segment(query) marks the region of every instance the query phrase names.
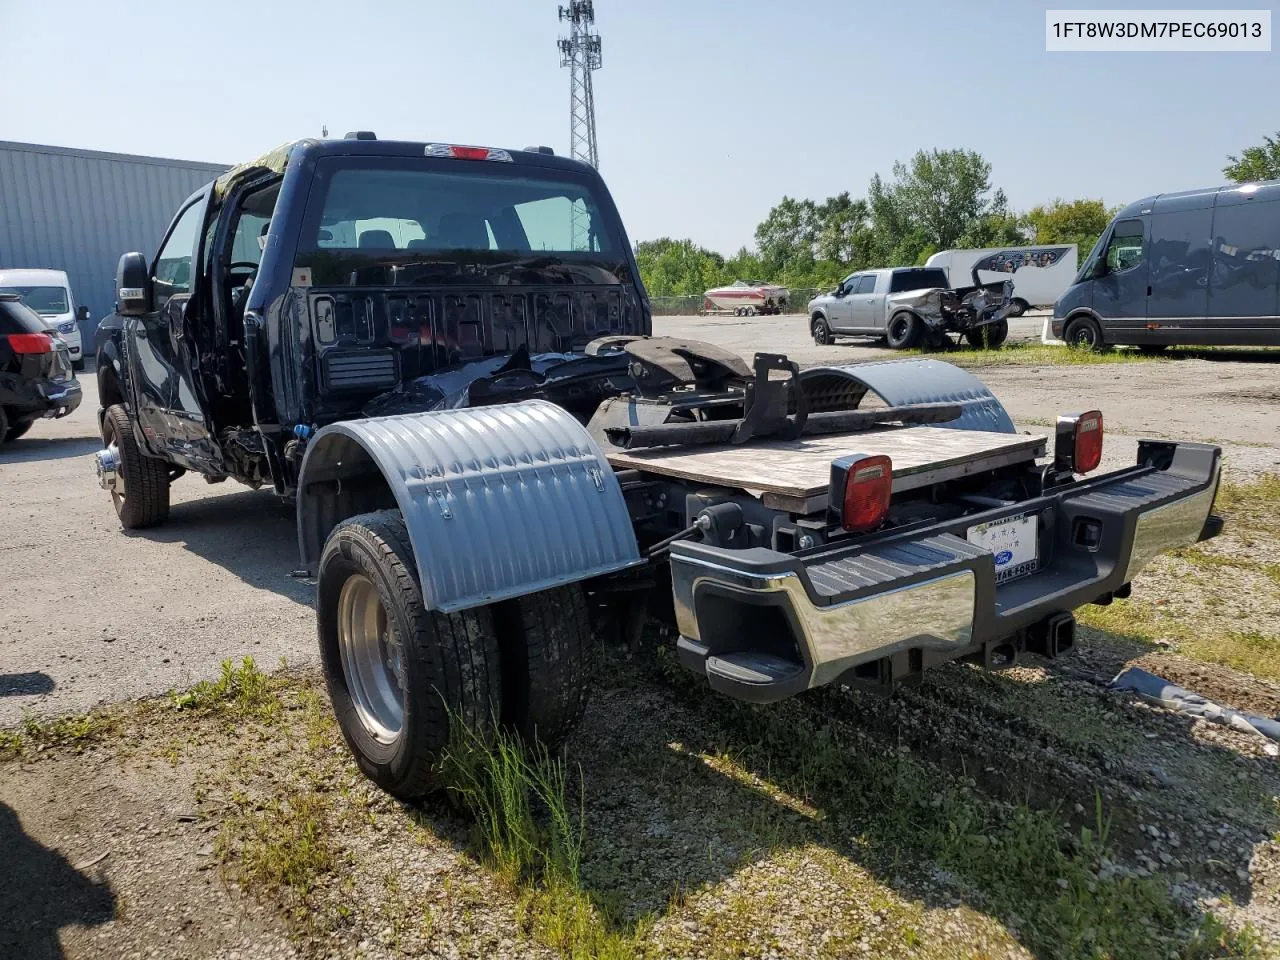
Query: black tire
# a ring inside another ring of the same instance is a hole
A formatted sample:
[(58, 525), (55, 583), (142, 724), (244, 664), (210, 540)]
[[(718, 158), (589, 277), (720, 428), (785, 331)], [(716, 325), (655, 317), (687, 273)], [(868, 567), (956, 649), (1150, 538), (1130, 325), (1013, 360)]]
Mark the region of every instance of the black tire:
[(0, 407), (0, 445), (9, 439), (8, 434), (11, 428), (9, 426), (9, 419), (3, 407)]
[(106, 410), (103, 422), (103, 445), (109, 447), (114, 441), (119, 452), (119, 472), (123, 481), (124, 493), (111, 492), (112, 500), (122, 527), (127, 530), (142, 529), (159, 525), (167, 519), (170, 505), (169, 466), (167, 462), (143, 455), (136, 442), (127, 411), (121, 404), (114, 404)]
[(812, 334), (815, 345), (830, 345), (835, 341), (825, 318), (821, 316), (813, 318), (812, 325)]
[(1013, 309), (1006, 315), (1010, 317), (1020, 317), (1024, 315), (1030, 307), (1028, 303), (1020, 298), (1015, 298), (1011, 301)]
[(5, 442), (15, 441), (20, 438), (28, 432), (34, 424), (35, 420), (29, 420), (18, 424), (5, 427), (3, 425), (4, 421), (0, 421), (0, 428), (4, 431), (0, 434), (0, 438)]
[(86, 366), (86, 362), (84, 358), (72, 361), (72, 367), (74, 371), (79, 372), (83, 371)]
[(890, 318), (886, 331), (886, 342), (890, 348), (900, 350), (915, 347), (920, 339), (922, 331), (922, 323), (915, 314), (904, 311), (895, 314)]
[(997, 349), (1006, 341), (1009, 331), (1009, 326), (1006, 319), (994, 324), (990, 324), (965, 332), (965, 338), (972, 347), (980, 349)]
[(1105, 347), (1105, 342), (1100, 328), (1096, 322), (1087, 317), (1076, 317), (1068, 323), (1064, 331), (1064, 341), (1070, 346), (1081, 349), (1099, 352)]
[(502, 666), (502, 721), (530, 742), (539, 741), (551, 749), (557, 749), (579, 724), (589, 699), (595, 649), (585, 592), (578, 583), (499, 603), (494, 609)]
[[(439, 764), (449, 744), (454, 718), (476, 731), (491, 730), (499, 708), (501, 693), (500, 657), (491, 608), (482, 607), (451, 614), (428, 611), (423, 602), (419, 578), (408, 534), (399, 511), (386, 510), (349, 517), (329, 534), (320, 559), (317, 582), (318, 630), (322, 663), (331, 703), (345, 740), (363, 774), (388, 793), (405, 802), (417, 802), (442, 787)], [(403, 678), (399, 685), (403, 713), (400, 731), (386, 743), (376, 738), (359, 715), (344, 664), (339, 631), (339, 607), (343, 586), (356, 574), (374, 585), (388, 628), (400, 641)]]

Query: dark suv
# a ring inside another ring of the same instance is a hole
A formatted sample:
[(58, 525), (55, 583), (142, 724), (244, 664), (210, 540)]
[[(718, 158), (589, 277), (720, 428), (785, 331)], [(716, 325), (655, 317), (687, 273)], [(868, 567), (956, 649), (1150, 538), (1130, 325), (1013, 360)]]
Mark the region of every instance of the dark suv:
[(13, 294), (0, 294), (0, 443), (17, 439), (26, 433), (34, 422), (43, 417), (63, 417), (74, 411), (81, 403), (82, 391), (72, 372), (70, 357), (66, 343), (49, 333), (42, 319)]

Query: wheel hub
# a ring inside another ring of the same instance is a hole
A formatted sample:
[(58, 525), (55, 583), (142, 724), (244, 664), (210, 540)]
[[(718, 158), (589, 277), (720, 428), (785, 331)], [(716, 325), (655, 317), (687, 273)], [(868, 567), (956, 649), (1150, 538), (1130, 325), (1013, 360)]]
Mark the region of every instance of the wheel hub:
[(115, 494), (123, 494), (123, 485), (119, 467), (120, 463), (119, 449), (114, 442), (95, 455), (95, 470), (100, 485), (103, 489)]
[(380, 743), (392, 743), (399, 735), (404, 725), (404, 696), (406, 675), (403, 647), (390, 624), (374, 583), (362, 574), (353, 574), (345, 582), (339, 595), (337, 624), (339, 646), (345, 679), (357, 716), (368, 734)]

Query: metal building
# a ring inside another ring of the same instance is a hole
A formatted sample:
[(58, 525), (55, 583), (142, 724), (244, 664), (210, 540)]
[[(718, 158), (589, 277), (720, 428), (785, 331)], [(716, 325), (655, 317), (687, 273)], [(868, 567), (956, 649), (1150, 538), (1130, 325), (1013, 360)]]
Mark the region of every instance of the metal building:
[(152, 256), (181, 200), (231, 166), (22, 143), (0, 141), (0, 268), (50, 268), (66, 270), (78, 305), (88, 306), (91, 318), (81, 329), (87, 351), (92, 352), (93, 331), (99, 320), (113, 310), (115, 269), (121, 253), (137, 250)]

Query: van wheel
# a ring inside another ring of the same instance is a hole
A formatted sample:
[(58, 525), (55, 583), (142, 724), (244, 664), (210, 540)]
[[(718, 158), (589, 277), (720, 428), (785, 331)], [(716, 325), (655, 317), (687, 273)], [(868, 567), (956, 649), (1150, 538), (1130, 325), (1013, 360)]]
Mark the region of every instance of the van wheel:
[(502, 721), (529, 742), (538, 741), (556, 750), (579, 724), (589, 698), (594, 648), (586, 597), (581, 584), (572, 584), (498, 603), (494, 609), (502, 667)]
[(114, 404), (106, 410), (103, 422), (104, 454), (114, 453), (116, 464), (114, 476), (109, 487), (114, 507), (123, 528), (127, 530), (141, 529), (158, 525), (167, 520), (170, 504), (169, 467), (167, 462), (145, 456), (137, 445), (127, 411), (121, 404)]
[(1093, 351), (1101, 351), (1105, 345), (1101, 331), (1097, 323), (1088, 317), (1078, 317), (1067, 324), (1064, 334), (1064, 340), (1068, 345), (1079, 349)]
[(1009, 312), (1007, 316), (1012, 317), (1021, 317), (1026, 313), (1030, 306), (1026, 301), (1019, 298), (1014, 298), (1011, 302), (1013, 309)]
[(478, 732), (492, 729), (501, 696), (500, 661), (491, 608), (481, 607), (450, 614), (426, 610), (411, 544), (400, 511), (386, 510), (351, 517), (334, 529), (328, 537), (318, 566), (317, 589), (320, 652), (330, 699), (345, 740), (363, 774), (392, 796), (412, 803), (441, 787), (440, 763), (450, 742), (451, 724), (457, 721)]
[(899, 350), (915, 347), (920, 338), (922, 325), (918, 317), (910, 312), (900, 312), (892, 316), (887, 329), (886, 340), (889, 347)]
[(816, 345), (829, 345), (834, 341), (829, 327), (825, 318), (819, 316), (814, 319), (812, 327), (813, 340)]

